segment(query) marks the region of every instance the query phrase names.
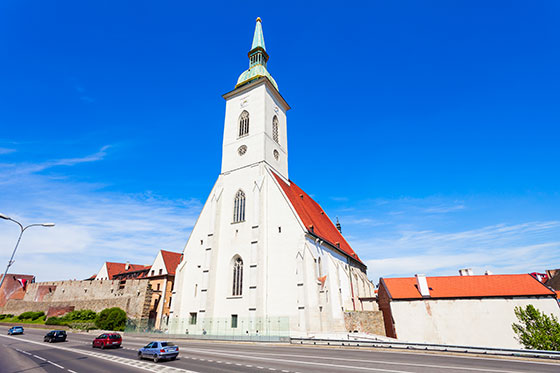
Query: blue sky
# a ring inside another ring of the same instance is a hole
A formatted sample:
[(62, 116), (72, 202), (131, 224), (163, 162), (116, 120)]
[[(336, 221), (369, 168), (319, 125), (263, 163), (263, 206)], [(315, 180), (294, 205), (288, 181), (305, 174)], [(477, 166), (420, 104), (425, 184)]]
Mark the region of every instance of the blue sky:
[[(28, 230), (22, 242), (12, 272), (37, 274), (39, 280), (82, 278), (96, 272), (105, 260), (150, 263), (159, 249), (181, 251), (220, 168), (224, 102), (220, 95), (232, 90), (240, 73), (247, 68), (255, 17), (261, 16), (269, 58), (268, 68), (292, 109), (288, 114), (290, 178), (320, 202), (331, 218), (339, 217), (345, 236), (369, 267), (368, 275), (375, 283), (380, 276), (441, 275), (457, 273), (458, 268), (473, 267), (475, 272), (522, 273), (560, 267), (560, 95), (559, 2), (483, 1), (374, 1), (342, 6), (342, 2), (283, 2), (270, 6), (246, 2), (214, 2), (195, 6), (183, 1), (6, 1), (0, 2), (0, 30), (2, 45), (0, 97), (0, 211), (26, 222), (55, 221), (57, 227)], [(0, 264), (6, 263), (17, 236), (17, 225), (0, 221)]]

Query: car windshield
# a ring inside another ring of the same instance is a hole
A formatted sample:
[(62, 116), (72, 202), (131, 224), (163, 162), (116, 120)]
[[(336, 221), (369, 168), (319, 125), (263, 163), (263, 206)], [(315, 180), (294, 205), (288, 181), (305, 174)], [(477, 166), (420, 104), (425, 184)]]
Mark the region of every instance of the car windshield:
[(161, 346), (164, 347), (171, 347), (176, 345), (170, 342), (161, 342)]

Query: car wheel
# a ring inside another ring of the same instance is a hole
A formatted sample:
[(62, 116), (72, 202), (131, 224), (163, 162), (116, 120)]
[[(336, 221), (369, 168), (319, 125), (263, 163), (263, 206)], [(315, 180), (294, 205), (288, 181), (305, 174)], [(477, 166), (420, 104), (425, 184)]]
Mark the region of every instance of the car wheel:
[(173, 356), (173, 358), (172, 356), (170, 360), (175, 360), (176, 358), (176, 356)]
[(142, 359), (142, 353), (140, 352), (138, 352), (138, 359)]
[(103, 342), (100, 346), (101, 349), (105, 349), (105, 347), (106, 347), (104, 343)]
[(154, 355), (153, 359), (154, 363), (156, 363), (160, 360), (157, 354), (155, 355)]

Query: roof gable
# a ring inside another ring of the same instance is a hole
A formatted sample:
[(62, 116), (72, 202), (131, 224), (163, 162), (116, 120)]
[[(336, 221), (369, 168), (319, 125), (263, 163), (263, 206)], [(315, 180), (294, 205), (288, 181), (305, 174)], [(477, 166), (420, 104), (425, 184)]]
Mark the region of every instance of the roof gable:
[[(537, 296), (546, 296), (555, 295), (552, 291), (528, 274), (515, 274), (513, 275), (490, 275), (468, 276), (453, 276), (427, 277), (427, 282), (430, 292), (430, 298), (469, 298), (492, 297)], [(382, 278), (381, 281), (387, 289), (392, 299), (422, 299), (414, 277), (408, 277), (406, 278)]]
[(274, 172), (272, 171), (274, 177), (294, 208), (304, 225), (307, 232), (312, 234), (324, 240), (334, 247), (336, 247), (346, 255), (363, 264), (357, 255), (332, 222), (318, 203), (315, 201), (300, 188), (296, 184), (291, 181), (287, 183)]
[(168, 274), (173, 275), (175, 275), (175, 272), (177, 267), (180, 263), (182, 258), (182, 253), (171, 252), (169, 251), (161, 250), (161, 254)]

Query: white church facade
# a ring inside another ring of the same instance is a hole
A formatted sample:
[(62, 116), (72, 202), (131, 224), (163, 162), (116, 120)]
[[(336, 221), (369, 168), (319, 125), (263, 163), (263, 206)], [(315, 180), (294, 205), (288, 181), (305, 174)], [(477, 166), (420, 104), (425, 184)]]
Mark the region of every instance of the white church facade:
[(240, 77), (234, 90), (224, 95), (226, 107), (221, 171), (186, 244), (182, 261), (177, 268), (168, 332), (176, 334), (305, 336), (311, 333), (345, 332), (344, 311), (360, 310), (360, 298), (374, 297), (374, 286), (366, 277), (366, 267), (319, 205), (288, 178), (287, 112), (290, 108), (279, 92), (277, 84), (267, 70), (268, 55), (265, 48), (261, 22), (258, 18), (250, 54), (250, 67)]

